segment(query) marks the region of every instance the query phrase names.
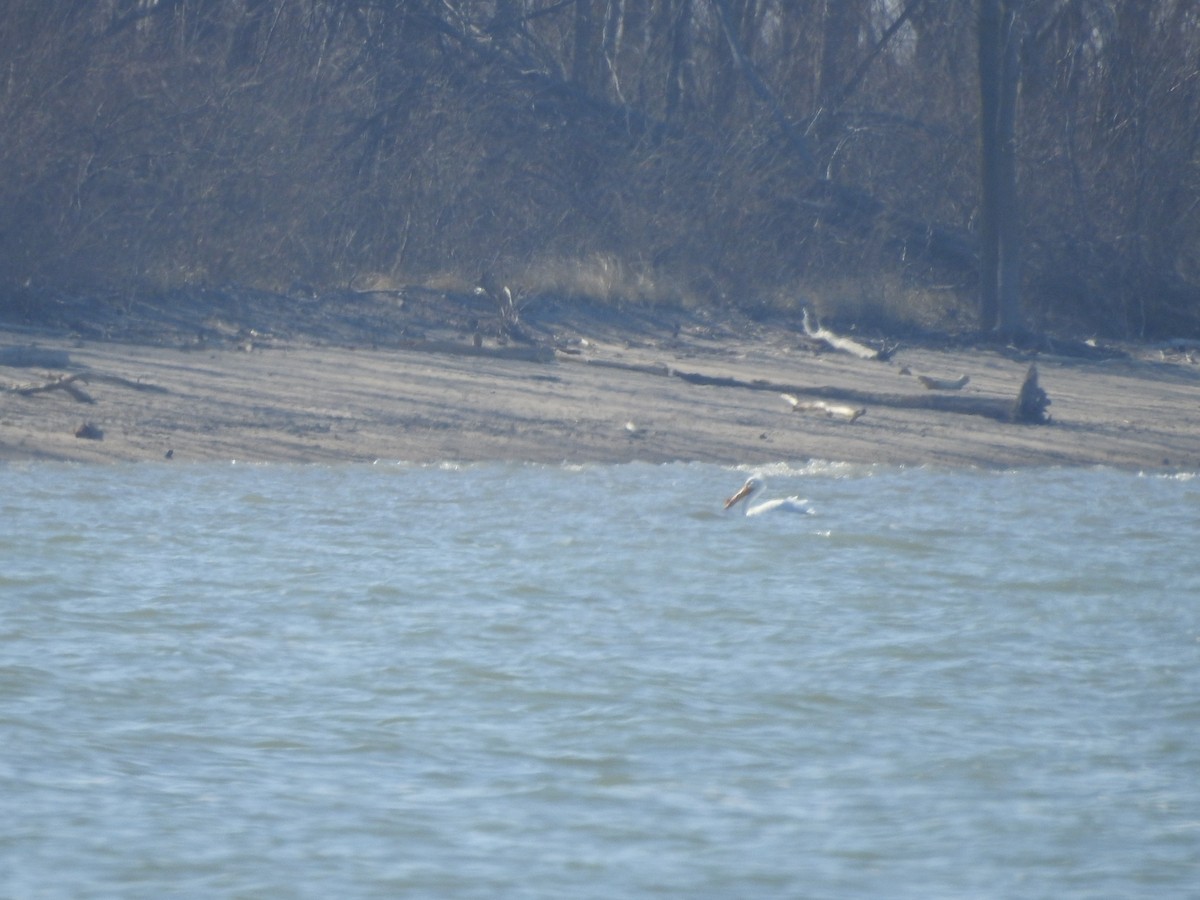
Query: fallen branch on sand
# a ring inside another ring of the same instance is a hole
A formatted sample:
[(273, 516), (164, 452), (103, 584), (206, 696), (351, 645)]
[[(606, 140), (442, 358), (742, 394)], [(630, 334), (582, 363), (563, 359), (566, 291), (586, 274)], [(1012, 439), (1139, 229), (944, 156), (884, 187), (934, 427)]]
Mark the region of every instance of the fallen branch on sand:
[(673, 371), (673, 375), (690, 383), (760, 390), (770, 390), (799, 397), (813, 397), (826, 401), (839, 401), (856, 405), (925, 410), (982, 416), (1009, 423), (1042, 424), (1049, 421), (1046, 409), (1050, 402), (1044, 391), (1038, 386), (1036, 367), (1031, 365), (1016, 400), (974, 395), (922, 394), (891, 394), (828, 386), (804, 387), (761, 381), (746, 382), (736, 379)]
[(27, 396), (57, 390), (63, 390), (79, 402), (88, 403), (94, 403), (94, 399), (75, 382), (80, 380), (80, 374), (76, 374), (56, 376), (42, 383), (29, 383), (12, 386), (6, 389), (7, 392)]
[(982, 416), (1006, 423), (1043, 424), (1050, 420), (1046, 410), (1051, 401), (1038, 385), (1036, 367), (1031, 364), (1016, 400), (976, 395), (882, 393), (830, 386), (805, 387), (760, 380), (749, 381), (725, 376), (715, 376), (677, 370), (666, 366), (650, 366), (624, 363), (610, 360), (583, 360), (583, 362), (645, 374), (677, 378), (693, 385), (772, 391), (796, 398), (811, 397), (825, 403), (832, 401), (863, 406), (882, 406), (901, 409), (924, 409), (932, 411)]
[(803, 309), (802, 325), (807, 337), (823, 342), (834, 349), (849, 353), (861, 359), (885, 361), (891, 358), (895, 351), (895, 347), (877, 350), (846, 337), (837, 334), (818, 325), (814, 328), (810, 323), (807, 309)]
[(957, 379), (952, 380), (948, 379), (940, 379), (929, 376), (921, 375), (916, 376), (918, 382), (924, 387), (929, 390), (960, 390), (968, 384), (970, 380), (969, 376), (964, 374)]
[(46, 381), (39, 383), (29, 383), (14, 385), (4, 389), (4, 392), (27, 396), (58, 390), (62, 390), (79, 402), (93, 404), (94, 400), (78, 383), (107, 383), (129, 388), (134, 390), (167, 393), (167, 389), (157, 385), (128, 379), (122, 377), (93, 372), (79, 372), (66, 375), (49, 376)]
[(804, 401), (790, 394), (784, 393), (780, 396), (792, 406), (793, 411), (802, 412), (816, 412), (821, 413), (831, 418), (844, 418), (851, 424), (866, 413), (865, 407), (859, 407), (843, 404), (830, 403), (820, 400)]

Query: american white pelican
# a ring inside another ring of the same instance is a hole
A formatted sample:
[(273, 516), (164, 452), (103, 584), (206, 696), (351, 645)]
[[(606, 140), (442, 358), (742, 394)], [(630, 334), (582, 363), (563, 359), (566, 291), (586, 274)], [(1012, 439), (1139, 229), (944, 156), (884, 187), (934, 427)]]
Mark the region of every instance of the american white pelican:
[(756, 505), (750, 505), (750, 498), (763, 490), (765, 486), (765, 481), (760, 475), (752, 475), (739, 490), (725, 502), (724, 509), (728, 509), (739, 503), (744, 501), (743, 512), (745, 516), (753, 516), (776, 511), (807, 514), (811, 511), (804, 505), (807, 501), (794, 496), (785, 498), (779, 498), (768, 500)]

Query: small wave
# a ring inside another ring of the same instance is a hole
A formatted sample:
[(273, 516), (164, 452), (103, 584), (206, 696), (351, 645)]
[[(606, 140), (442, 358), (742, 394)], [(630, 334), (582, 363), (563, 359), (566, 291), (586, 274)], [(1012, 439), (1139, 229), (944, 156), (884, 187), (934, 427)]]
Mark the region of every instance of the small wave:
[(740, 464), (728, 468), (731, 471), (747, 474), (759, 473), (768, 478), (831, 477), (837, 478), (870, 476), (882, 471), (893, 471), (900, 467), (817, 459), (813, 459), (800, 463), (780, 461), (758, 464)]

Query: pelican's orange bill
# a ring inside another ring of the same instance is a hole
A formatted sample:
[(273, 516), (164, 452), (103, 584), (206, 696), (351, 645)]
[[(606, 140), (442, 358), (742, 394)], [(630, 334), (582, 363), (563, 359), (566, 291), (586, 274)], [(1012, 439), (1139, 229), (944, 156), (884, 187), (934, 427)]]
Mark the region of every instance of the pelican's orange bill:
[(724, 504), (724, 508), (728, 509), (749, 494), (752, 488), (751, 484), (748, 482), (735, 494), (728, 499)]

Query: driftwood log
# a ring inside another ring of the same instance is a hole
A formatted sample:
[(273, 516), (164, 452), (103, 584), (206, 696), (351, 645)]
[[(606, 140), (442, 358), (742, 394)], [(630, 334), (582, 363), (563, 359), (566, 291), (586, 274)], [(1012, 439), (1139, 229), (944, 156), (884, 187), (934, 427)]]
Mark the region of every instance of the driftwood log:
[[(788, 401), (800, 412), (813, 412), (853, 421), (866, 413), (866, 407), (879, 406), (900, 409), (931, 409), (935, 412), (985, 416), (998, 421), (1040, 425), (1051, 420), (1045, 409), (1051, 402), (1038, 385), (1037, 368), (1031, 365), (1016, 401), (1000, 397), (954, 396), (939, 394), (888, 394), (827, 386), (807, 388), (767, 381), (713, 376), (699, 372), (683, 372), (666, 365), (583, 358), (577, 355), (557, 353), (550, 347), (513, 347), (483, 348), (447, 341), (415, 341), (402, 344), (403, 348), (427, 352), (490, 356), (497, 359), (512, 359), (535, 362), (567, 361), (668, 378), (678, 378), (692, 384), (749, 390), (766, 390), (788, 395)], [(864, 349), (872, 354), (871, 359), (887, 359), (893, 351)], [(943, 389), (954, 390), (953, 384)]]
[(919, 394), (900, 394), (868, 391), (832, 386), (797, 386), (762, 380), (748, 381), (736, 378), (681, 371), (664, 365), (628, 364), (610, 360), (581, 360), (577, 357), (561, 357), (564, 359), (651, 375), (677, 378), (690, 384), (751, 390), (765, 390), (788, 395), (799, 403), (803, 397), (827, 403), (848, 404), (858, 407), (882, 406), (900, 409), (922, 409), (941, 412), (982, 416), (1006, 423), (1043, 424), (1050, 421), (1046, 409), (1050, 404), (1049, 398), (1038, 384), (1036, 366), (1031, 364), (1016, 400), (970, 395), (925, 393)]
[(846, 419), (851, 424), (866, 413), (865, 407), (846, 404), (832, 403), (821, 400), (803, 400), (790, 394), (785, 393), (780, 396), (791, 405), (793, 411), (818, 413), (830, 418), (839, 418)]
[(849, 353), (861, 359), (886, 361), (895, 353), (895, 347), (878, 350), (865, 345), (852, 339), (835, 333), (817, 324), (815, 327), (810, 323), (808, 310), (804, 308), (802, 316), (802, 324), (805, 334), (811, 339), (822, 342), (836, 350)]
[(5, 390), (25, 397), (57, 390), (61, 390), (73, 397), (77, 401), (85, 403), (94, 403), (94, 399), (76, 382), (83, 380), (79, 373), (55, 376), (42, 383), (29, 383), (11, 386)]
[(5, 393), (29, 396), (58, 390), (62, 390), (79, 402), (94, 403), (94, 399), (79, 385), (83, 383), (108, 383), (140, 391), (167, 393), (167, 389), (160, 386), (145, 382), (135, 381), (118, 376), (88, 371), (61, 375), (48, 376), (47, 380), (39, 383), (29, 383), (14, 385), (3, 389)]
[(916, 376), (918, 382), (925, 388), (929, 390), (960, 390), (968, 384), (970, 380), (969, 376), (965, 374), (956, 379), (943, 379), (935, 378), (931, 376), (921, 375)]
[(736, 379), (673, 371), (673, 375), (690, 383), (774, 391), (793, 395), (867, 406), (882, 406), (905, 409), (920, 409), (959, 414), (978, 415), (1008, 423), (1043, 424), (1050, 420), (1045, 408), (1050, 405), (1050, 400), (1038, 385), (1036, 367), (1031, 365), (1016, 401), (975, 395), (921, 394), (899, 394), (868, 391), (832, 386), (801, 387), (756, 380), (751, 382)]

